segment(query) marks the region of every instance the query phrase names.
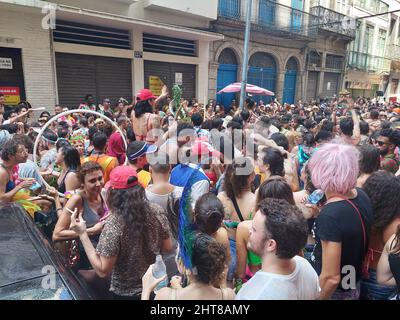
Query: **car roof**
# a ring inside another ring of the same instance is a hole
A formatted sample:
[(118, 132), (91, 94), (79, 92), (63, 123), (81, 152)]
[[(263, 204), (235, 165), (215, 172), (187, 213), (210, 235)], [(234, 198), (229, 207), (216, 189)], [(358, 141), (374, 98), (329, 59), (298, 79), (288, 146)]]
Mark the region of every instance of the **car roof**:
[(26, 223), (25, 217), (26, 213), (20, 206), (12, 205), (2, 205), (0, 209), (0, 287), (17, 282), (44, 276), (42, 272), (43, 267), (47, 265), (52, 265), (50, 259), (46, 259), (46, 255), (44, 255), (40, 246), (36, 245), (29, 229), (30, 226)]

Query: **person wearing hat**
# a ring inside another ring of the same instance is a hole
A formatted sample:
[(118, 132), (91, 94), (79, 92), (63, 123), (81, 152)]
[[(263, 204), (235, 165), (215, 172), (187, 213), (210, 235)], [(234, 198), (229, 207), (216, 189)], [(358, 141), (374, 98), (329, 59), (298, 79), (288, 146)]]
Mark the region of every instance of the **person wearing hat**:
[(133, 128), (137, 141), (146, 141), (147, 143), (154, 144), (156, 141), (156, 139), (151, 133), (152, 130), (161, 128), (161, 120), (160, 115), (154, 114), (154, 110), (156, 103), (157, 97), (148, 89), (143, 89), (138, 92), (137, 97), (137, 102), (131, 115), (131, 120)]
[(140, 300), (142, 288), (141, 277), (155, 260), (157, 254), (169, 252), (173, 249), (169, 224), (164, 210), (159, 206), (147, 200), (143, 186), (139, 183), (136, 170), (128, 166), (119, 166), (112, 171), (107, 187), (107, 201), (111, 213), (106, 219), (97, 247), (95, 248), (90, 240), (86, 227), (86, 223), (81, 213), (75, 210), (71, 217), (71, 230), (77, 233), (92, 267), (98, 276), (104, 278), (112, 274), (110, 289), (114, 300)]
[(136, 170), (139, 183), (145, 188), (147, 188), (151, 180), (151, 174), (147, 171), (143, 169), (148, 163), (146, 156), (149, 154), (155, 153), (158, 149), (156, 145), (150, 145), (143, 141), (132, 141), (128, 146), (126, 150), (126, 158), (127, 156), (129, 166), (135, 170)]

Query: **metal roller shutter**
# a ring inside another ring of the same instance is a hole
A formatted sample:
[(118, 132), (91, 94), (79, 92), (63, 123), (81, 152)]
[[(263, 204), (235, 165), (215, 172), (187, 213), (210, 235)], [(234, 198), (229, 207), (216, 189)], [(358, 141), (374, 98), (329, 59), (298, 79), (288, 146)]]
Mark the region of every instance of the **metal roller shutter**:
[(317, 92), (318, 78), (318, 72), (313, 71), (309, 71), (308, 74), (307, 89), (307, 93), (306, 97), (307, 101), (309, 101), (315, 99), (316, 99)]
[(131, 59), (125, 59), (73, 54), (56, 53), (56, 63), (59, 103), (64, 106), (73, 107), (78, 107), (83, 100), (86, 94), (93, 94), (99, 104), (106, 97), (110, 98), (113, 106), (121, 96), (131, 101), (132, 97), (132, 84)]
[(97, 98), (101, 99), (100, 102), (105, 98), (111, 98), (112, 103), (116, 102), (119, 98), (123, 97), (130, 102), (132, 98), (132, 80), (131, 59), (120, 59), (104, 57), (98, 57), (97, 62), (96, 78), (97, 84)]
[(340, 74), (338, 73), (330, 73), (326, 72), (324, 76), (324, 81), (322, 90), (321, 95), (322, 98), (330, 98), (334, 95), (338, 93)]
[(144, 78), (145, 87), (149, 89), (149, 76), (156, 76), (160, 78), (168, 88), (172, 96), (172, 87), (175, 83), (175, 73), (182, 73), (182, 97), (186, 99), (190, 99), (196, 97), (196, 65), (185, 64), (171, 63), (160, 62), (154, 61), (144, 61)]

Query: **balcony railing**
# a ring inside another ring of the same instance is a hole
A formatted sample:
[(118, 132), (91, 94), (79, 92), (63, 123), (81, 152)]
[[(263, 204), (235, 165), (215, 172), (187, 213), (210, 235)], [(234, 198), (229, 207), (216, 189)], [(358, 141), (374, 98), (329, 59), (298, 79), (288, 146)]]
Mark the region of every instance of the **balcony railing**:
[(355, 20), (351, 20), (350, 17), (324, 7), (320, 6), (315, 6), (310, 9), (310, 13), (316, 17), (318, 23), (315, 23), (320, 29), (334, 33), (345, 36), (349, 38), (354, 39), (356, 35)]
[(400, 61), (400, 45), (390, 44), (392, 45), (388, 45), (386, 49), (386, 58), (392, 60)]
[[(389, 5), (379, 0), (353, 0), (353, 5), (373, 13), (375, 14), (379, 14), (386, 13), (389, 11)], [(388, 15), (382, 15), (380, 17), (386, 20), (388, 19)]]
[(360, 70), (366, 71), (383, 72), (390, 72), (391, 60), (384, 57), (370, 55), (370, 54), (363, 53), (352, 51), (350, 51), (348, 58), (348, 66), (352, 68), (356, 68)]
[[(252, 28), (259, 31), (266, 32), (271, 35), (279, 36), (288, 38), (315, 39), (317, 34), (317, 29), (312, 24), (317, 22), (314, 16), (306, 12), (299, 10), (280, 4), (273, 0), (259, 0), (259, 7), (257, 14), (253, 14), (251, 18)], [(219, 4), (218, 17), (219, 21), (225, 21), (232, 24), (244, 24), (246, 12), (241, 12), (241, 0), (219, 0)]]
[(311, 67), (322, 67), (322, 55), (316, 52), (310, 52), (308, 56), (308, 66)]
[(222, 18), (231, 19), (236, 19), (240, 20), (241, 18), (241, 0), (219, 0), (218, 16)]

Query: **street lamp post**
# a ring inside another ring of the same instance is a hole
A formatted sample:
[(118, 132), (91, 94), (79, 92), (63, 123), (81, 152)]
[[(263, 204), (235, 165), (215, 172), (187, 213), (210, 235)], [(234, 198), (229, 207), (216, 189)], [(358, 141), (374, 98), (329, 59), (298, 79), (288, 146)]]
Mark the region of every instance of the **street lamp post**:
[(240, 105), (239, 103), (240, 110), (243, 110), (244, 103), (246, 96), (247, 73), (248, 63), (248, 53), (249, 41), (251, 25), (252, 0), (247, 0), (246, 26), (245, 32), (244, 45), (244, 55), (242, 69), (242, 79), (241, 86), (240, 101)]

